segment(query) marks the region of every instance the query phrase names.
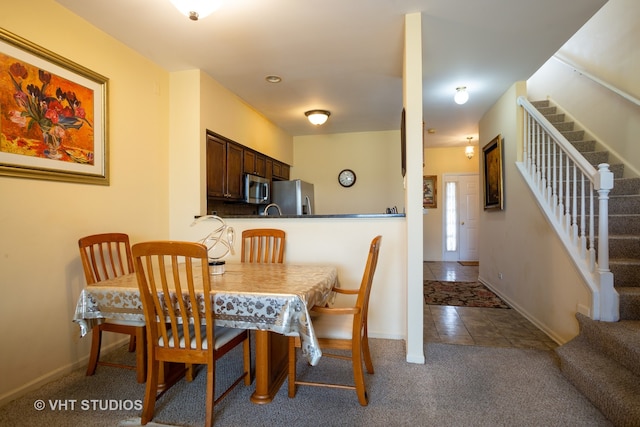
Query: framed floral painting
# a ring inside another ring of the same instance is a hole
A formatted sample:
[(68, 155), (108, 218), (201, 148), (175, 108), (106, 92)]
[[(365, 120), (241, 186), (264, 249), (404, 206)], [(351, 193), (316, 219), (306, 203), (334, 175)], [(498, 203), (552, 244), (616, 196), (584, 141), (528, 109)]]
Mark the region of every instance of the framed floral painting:
[(437, 208), (437, 175), (430, 175), (428, 176), (423, 176), (423, 208)]
[(0, 175), (6, 176), (105, 185), (109, 185), (108, 166), (108, 151), (106, 133), (107, 97), (107, 79), (102, 76), (0, 28)]

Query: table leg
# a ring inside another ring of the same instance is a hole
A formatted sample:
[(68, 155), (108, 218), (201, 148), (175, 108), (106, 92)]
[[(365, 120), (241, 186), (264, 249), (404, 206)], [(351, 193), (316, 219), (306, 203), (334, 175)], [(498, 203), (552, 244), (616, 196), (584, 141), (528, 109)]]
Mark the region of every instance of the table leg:
[(255, 373), (256, 381), (256, 388), (251, 397), (251, 402), (259, 404), (265, 404), (272, 401), (287, 376), (288, 362), (288, 338), (283, 335), (267, 331), (263, 331), (257, 330), (255, 336), (255, 349), (256, 369)]
[(158, 387), (158, 392), (163, 392), (167, 390), (171, 387), (177, 382), (184, 377), (187, 369), (184, 363), (164, 362), (160, 362), (159, 370)]

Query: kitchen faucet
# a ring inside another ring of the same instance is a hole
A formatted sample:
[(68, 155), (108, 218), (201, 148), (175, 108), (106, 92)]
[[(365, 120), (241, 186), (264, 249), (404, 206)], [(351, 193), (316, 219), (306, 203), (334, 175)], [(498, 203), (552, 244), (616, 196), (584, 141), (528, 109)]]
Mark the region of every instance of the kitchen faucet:
[(264, 216), (268, 216), (268, 211), (271, 207), (275, 207), (277, 210), (278, 211), (278, 215), (282, 215), (282, 213), (280, 207), (275, 203), (271, 203), (267, 205), (264, 210), (263, 213)]

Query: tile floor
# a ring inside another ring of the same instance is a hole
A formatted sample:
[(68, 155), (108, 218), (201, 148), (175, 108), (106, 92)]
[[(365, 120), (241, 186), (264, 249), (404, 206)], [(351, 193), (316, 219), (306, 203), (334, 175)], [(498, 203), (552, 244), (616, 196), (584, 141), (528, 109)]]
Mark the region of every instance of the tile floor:
[[(424, 304), (424, 339), (426, 343), (432, 342), (465, 345), (475, 345), (499, 347), (533, 348), (547, 350), (555, 349), (558, 345), (543, 332), (516, 311), (512, 309), (480, 308), (472, 307), (437, 306)], [(424, 280), (461, 281), (476, 281), (478, 277), (478, 266), (463, 266), (456, 262), (424, 262)]]

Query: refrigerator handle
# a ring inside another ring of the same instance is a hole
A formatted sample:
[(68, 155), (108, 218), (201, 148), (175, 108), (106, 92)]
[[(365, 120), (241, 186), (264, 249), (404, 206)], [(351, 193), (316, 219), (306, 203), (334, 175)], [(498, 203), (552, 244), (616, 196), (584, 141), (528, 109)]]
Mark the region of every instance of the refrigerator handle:
[(311, 205), (311, 201), (309, 197), (310, 196), (305, 196), (306, 201), (309, 209), (308, 208), (308, 213), (309, 215), (313, 214), (313, 210)]

